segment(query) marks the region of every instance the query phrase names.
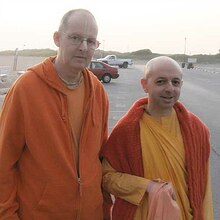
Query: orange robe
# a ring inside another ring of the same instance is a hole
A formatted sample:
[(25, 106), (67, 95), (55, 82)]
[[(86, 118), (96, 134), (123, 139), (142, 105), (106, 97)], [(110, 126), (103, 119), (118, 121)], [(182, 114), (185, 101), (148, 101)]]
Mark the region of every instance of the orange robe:
[[(169, 117), (154, 118), (145, 113), (143, 115), (140, 121), (140, 132), (142, 153), (144, 172), (144, 178), (128, 174), (116, 172), (105, 159), (103, 162), (103, 185), (106, 190), (115, 195), (129, 202), (138, 206), (138, 207), (135, 213), (134, 220), (146, 220), (148, 212), (148, 196), (145, 192), (150, 179), (151, 180), (159, 178), (167, 182), (171, 182), (176, 190), (177, 201), (181, 211), (181, 216), (180, 220), (188, 220), (192, 219), (192, 213), (188, 196), (188, 187), (186, 181), (188, 175), (186, 169), (184, 148), (178, 120), (174, 109), (172, 113)], [(210, 178), (209, 174), (209, 179), (206, 188), (205, 198), (203, 204), (203, 208), (204, 220), (213, 220), (212, 202)]]

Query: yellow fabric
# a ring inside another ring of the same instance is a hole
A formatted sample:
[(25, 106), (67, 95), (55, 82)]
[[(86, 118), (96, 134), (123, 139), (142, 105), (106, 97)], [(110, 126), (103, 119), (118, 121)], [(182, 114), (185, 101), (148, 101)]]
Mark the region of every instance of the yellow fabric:
[[(181, 220), (188, 220), (192, 219), (192, 212), (187, 195), (188, 194), (188, 190), (186, 182), (187, 174), (185, 167), (185, 161), (184, 148), (181, 134), (177, 117), (174, 110), (170, 116), (157, 118), (149, 116), (148, 114), (144, 113), (140, 121), (140, 126), (142, 151), (144, 170), (144, 178), (116, 172), (107, 161), (103, 161), (103, 170), (104, 174), (103, 181), (103, 186), (114, 195), (116, 195), (123, 199), (139, 206), (135, 214), (134, 220), (146, 220), (147, 218), (148, 197), (145, 191), (150, 180), (159, 178), (167, 182), (171, 181), (176, 189), (178, 189), (179, 194), (176, 195), (177, 199), (182, 215)], [(210, 174), (206, 192), (206, 196), (204, 200), (204, 220), (213, 220), (212, 209), (212, 204), (210, 178)], [(147, 148), (143, 147), (147, 145)]]
[(212, 220), (214, 219), (213, 210), (212, 193), (211, 186), (211, 182), (210, 167), (210, 163), (209, 161), (208, 170), (208, 175), (207, 173), (208, 177), (207, 184), (205, 196), (203, 203), (203, 210), (204, 220)]
[[(144, 176), (149, 179), (155, 179), (160, 178), (164, 181), (168, 182), (172, 182), (173, 186), (180, 192), (176, 196), (182, 215), (181, 219), (188, 220), (192, 219), (192, 210), (190, 209), (189, 202), (187, 195), (188, 194), (188, 190), (186, 182), (187, 173), (185, 167), (185, 163), (184, 148), (181, 134), (177, 117), (174, 110), (171, 115), (167, 117), (154, 118), (145, 113), (140, 121), (142, 150), (144, 170)], [(147, 216), (147, 209), (139, 208), (136, 214), (136, 219), (140, 219), (139, 216)], [(143, 202), (142, 206), (147, 208), (147, 196), (143, 198)], [(144, 148), (145, 145), (148, 148)]]
[(103, 171), (103, 187), (110, 193), (124, 199), (125, 200), (131, 203), (136, 205), (140, 205), (142, 199), (145, 193), (149, 180), (148, 180), (144, 178), (124, 173), (120, 173), (115, 171), (111, 166), (106, 159), (103, 159), (102, 165)]

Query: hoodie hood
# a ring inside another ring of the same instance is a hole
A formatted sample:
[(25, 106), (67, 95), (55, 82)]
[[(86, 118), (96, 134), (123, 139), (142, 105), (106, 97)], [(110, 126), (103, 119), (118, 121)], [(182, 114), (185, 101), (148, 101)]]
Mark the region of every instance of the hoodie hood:
[[(66, 92), (67, 90), (65, 86), (61, 81), (53, 63), (55, 56), (54, 57), (50, 57), (46, 58), (43, 62), (29, 68), (28, 68), (27, 72), (31, 71), (31, 72), (35, 73), (38, 77), (51, 87), (57, 91), (60, 97), (60, 99), (62, 103), (62, 108), (63, 108), (62, 112), (64, 112), (65, 101), (62, 97), (63, 95), (66, 96), (67, 94)], [(95, 106), (95, 100), (94, 96), (96, 88), (97, 88), (99, 83), (100, 83), (96, 76), (86, 68), (85, 67), (82, 71), (83, 74), (86, 91), (86, 99), (87, 101), (85, 105), (85, 110), (87, 107), (92, 105), (92, 116), (93, 124), (95, 124), (94, 111), (98, 110)]]
[[(48, 57), (41, 63), (28, 68), (28, 71), (32, 71), (46, 83), (51, 87), (55, 89), (64, 94), (66, 94), (66, 88), (61, 81), (58, 76), (58, 74), (53, 63), (55, 57)], [(95, 89), (97, 83), (95, 82), (99, 80), (95, 80), (92, 78), (97, 78), (86, 68), (85, 67), (82, 71), (86, 87), (90, 89), (89, 93), (92, 94)]]

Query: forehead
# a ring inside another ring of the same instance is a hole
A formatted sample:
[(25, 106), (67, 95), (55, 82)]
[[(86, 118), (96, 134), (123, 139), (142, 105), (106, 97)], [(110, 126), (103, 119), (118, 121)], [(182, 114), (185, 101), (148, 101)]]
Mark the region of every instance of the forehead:
[(90, 14), (83, 12), (77, 12), (73, 14), (72, 14), (68, 21), (67, 30), (69, 33), (75, 33), (84, 36), (96, 37), (98, 32), (98, 30), (97, 25), (95, 20)]
[(182, 79), (182, 73), (180, 69), (175, 65), (168, 63), (160, 63), (158, 64), (152, 65), (149, 72), (148, 76), (151, 78), (155, 79), (160, 78), (168, 78), (170, 79), (175, 78)]

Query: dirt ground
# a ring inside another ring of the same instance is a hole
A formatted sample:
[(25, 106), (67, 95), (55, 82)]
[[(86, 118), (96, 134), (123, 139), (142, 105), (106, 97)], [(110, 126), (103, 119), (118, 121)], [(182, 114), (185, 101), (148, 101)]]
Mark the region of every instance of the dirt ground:
[[(27, 56), (29, 57), (22, 56), (18, 56), (17, 63), (13, 56), (6, 56), (0, 55), (0, 74), (7, 74), (7, 81), (5, 82), (0, 81), (0, 95), (5, 94), (12, 83), (17, 79), (19, 75), (16, 73), (21, 70), (25, 70), (29, 67), (42, 61), (46, 58), (44, 57), (35, 57)], [(207, 72), (220, 73), (220, 65), (219, 63), (217, 64), (209, 64), (211, 65), (205, 64), (197, 64), (196, 63), (195, 68), (201, 69)], [(147, 62), (141, 61), (134, 61), (134, 65), (142, 64), (144, 63), (145, 64)]]
[(1, 56), (0, 54), (0, 74), (6, 74), (7, 76), (7, 80), (6, 82), (2, 82), (0, 79), (0, 95), (2, 95), (6, 93), (11, 84), (20, 76), (16, 73), (21, 70), (25, 70), (29, 67), (40, 62), (46, 58), (44, 57), (24, 57), (18, 56), (17, 62), (15, 61), (14, 56)]
[[(27, 56), (29, 57), (22, 56), (18, 56), (16, 68), (16, 70), (24, 70), (28, 68), (28, 67), (40, 62), (46, 58), (44, 57), (35, 57)], [(0, 70), (2, 66), (7, 66), (11, 68), (11, 70), (13, 70), (14, 64), (14, 56), (1, 56), (0, 54)]]

